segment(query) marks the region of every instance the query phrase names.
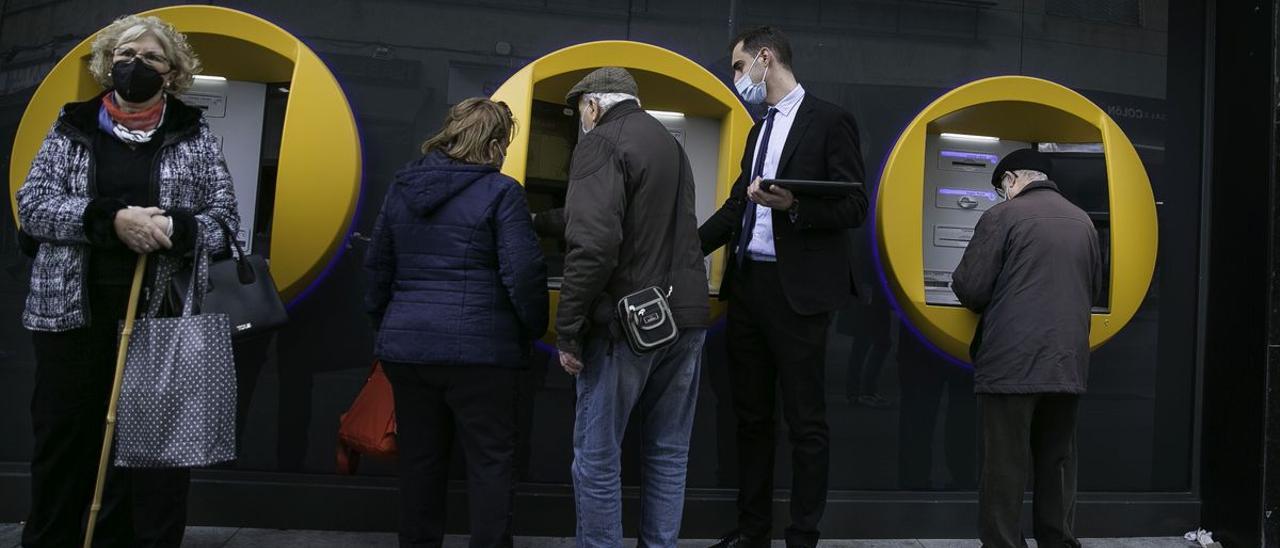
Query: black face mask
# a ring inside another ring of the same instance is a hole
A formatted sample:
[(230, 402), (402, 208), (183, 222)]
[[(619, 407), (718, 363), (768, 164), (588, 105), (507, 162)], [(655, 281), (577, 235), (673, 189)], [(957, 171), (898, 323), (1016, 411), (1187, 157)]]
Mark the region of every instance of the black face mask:
[(115, 91), (126, 101), (133, 103), (142, 103), (154, 97), (161, 89), (165, 83), (163, 75), (144, 62), (135, 58), (131, 61), (121, 61), (114, 64), (111, 75)]

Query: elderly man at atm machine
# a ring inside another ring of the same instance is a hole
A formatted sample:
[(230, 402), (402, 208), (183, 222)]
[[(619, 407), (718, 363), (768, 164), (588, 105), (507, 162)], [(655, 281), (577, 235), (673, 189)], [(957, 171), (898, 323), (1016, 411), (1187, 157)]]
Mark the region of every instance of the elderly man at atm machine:
[(1072, 532), (1076, 489), (1076, 420), (1079, 397), (1085, 390), (1088, 371), (1090, 312), (1103, 283), (1098, 235), (1087, 214), (1065, 198), (1050, 179), (1051, 161), (1032, 148), (1011, 152), (996, 167), (991, 182), (1008, 200), (989, 209), (978, 221), (972, 238), (953, 277), (952, 288), (962, 305), (982, 315), (971, 349), (982, 429), (983, 459), (979, 505), (981, 542), (987, 548), (1026, 547), (1020, 528), (1020, 517), (1028, 472), (1034, 476), (1034, 535), (1040, 547), (1080, 547)]
[(785, 533), (787, 546), (815, 546), (819, 538), (818, 524), (824, 512), (828, 486), (829, 436), (825, 406), (824, 379), (827, 331), (834, 312), (842, 308), (855, 291), (851, 231), (863, 222), (869, 200), (860, 185), (843, 184), (848, 193), (825, 197), (789, 190), (778, 184), (765, 188), (761, 181), (779, 179), (862, 182), (864, 173), (857, 126), (852, 114), (805, 91), (792, 72), (791, 47), (786, 37), (777, 29), (762, 27), (743, 32), (731, 43), (731, 58), (737, 90), (745, 102), (768, 105), (767, 113), (749, 133), (741, 164), (741, 174), (722, 207), (698, 229), (705, 255), (725, 246), (729, 248), (719, 298), (728, 300), (727, 331), (731, 391), (736, 416), (739, 468), (738, 527), (716, 547), (768, 547), (772, 526), (776, 386), (780, 387), (782, 407), (792, 447), (791, 522)]
[[(642, 546), (676, 547), (681, 522), (689, 445), (696, 401), (701, 355), (709, 311), (706, 274), (698, 245), (693, 174), (683, 149), (663, 125), (640, 107), (636, 82), (626, 69), (607, 67), (592, 72), (570, 90), (565, 100), (579, 109), (583, 133), (574, 150), (564, 213), (567, 250), (556, 323), (561, 366), (576, 377), (577, 394), (572, 472), (577, 510), (578, 547), (622, 546), (620, 445), (630, 417), (642, 423), (644, 467), (639, 542)], [(664, 337), (639, 336), (637, 323), (647, 332)]]

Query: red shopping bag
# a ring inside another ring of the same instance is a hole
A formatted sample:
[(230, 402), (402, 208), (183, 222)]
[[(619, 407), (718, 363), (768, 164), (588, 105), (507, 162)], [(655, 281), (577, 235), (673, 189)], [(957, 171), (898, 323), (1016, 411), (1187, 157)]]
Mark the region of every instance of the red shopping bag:
[(340, 416), (337, 449), (337, 473), (342, 474), (354, 474), (358, 468), (360, 456), (390, 457), (397, 455), (396, 432), (396, 422), (392, 387), (379, 362), (375, 360), (366, 383), (347, 412)]

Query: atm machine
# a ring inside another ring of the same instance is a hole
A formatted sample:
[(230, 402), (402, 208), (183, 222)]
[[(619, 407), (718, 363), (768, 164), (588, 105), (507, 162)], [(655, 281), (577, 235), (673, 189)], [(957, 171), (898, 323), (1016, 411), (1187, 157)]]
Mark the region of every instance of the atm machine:
[(951, 287), (951, 278), (961, 259), (981, 215), (1001, 200), (990, 182), (992, 172), (1000, 159), (1012, 151), (1028, 147), (1027, 143), (974, 136), (946, 134), (931, 134), (926, 137), (924, 191), (923, 269), (925, 300), (930, 305), (960, 305)]
[(719, 179), (718, 164), (720, 133), (720, 121), (705, 117), (687, 115), (677, 112), (652, 110), (648, 111), (667, 128), (682, 146), (689, 160), (696, 187), (696, 213), (699, 226), (713, 214), (720, 205), (717, 195), (717, 187), (716, 183)]
[[(721, 202), (718, 198), (716, 183), (720, 177), (718, 164), (720, 133), (720, 121), (700, 116), (689, 116), (679, 112), (661, 111), (648, 111), (667, 128), (682, 146), (689, 160), (695, 183), (696, 214), (699, 227), (717, 210)], [(710, 281), (712, 269), (712, 257), (705, 257), (704, 264)]]
[(1090, 322), (1090, 348), (1102, 346), (1131, 320), (1147, 294), (1158, 250), (1155, 203), (1149, 179), (1133, 146), (1116, 123), (1095, 104), (1073, 90), (1046, 80), (1022, 76), (1002, 76), (970, 82), (941, 96), (919, 113), (900, 135), (885, 162), (877, 192), (875, 212), (875, 261), (883, 276), (884, 285), (910, 332), (954, 362), (965, 364), (979, 317), (961, 306), (951, 288), (951, 279), (982, 215), (1000, 204), (990, 178), (1000, 159), (1014, 150), (1032, 147), (1049, 157), (1053, 164), (1051, 176), (1063, 195), (1087, 213), (1098, 231), (1105, 288), (1093, 307)]
[[(517, 133), (511, 142), (502, 172), (525, 184), (531, 210), (535, 213), (563, 207), (568, 184), (569, 164), (580, 130), (576, 112), (563, 103), (564, 94), (585, 75), (602, 66), (602, 59), (627, 69), (637, 79), (642, 107), (659, 120), (684, 147), (693, 171), (696, 188), (696, 213), (700, 223), (710, 217), (727, 198), (738, 171), (738, 161), (753, 121), (735, 94), (703, 66), (674, 52), (650, 44), (628, 41), (601, 41), (574, 45), (551, 53), (526, 65), (498, 88), (491, 99), (504, 101), (525, 130)], [(548, 284), (554, 312), (563, 272), (564, 242), (559, 237), (542, 235), (542, 245), (548, 268)], [(714, 318), (723, 313), (723, 307), (715, 298), (722, 272), (723, 252), (715, 252), (708, 259), (708, 297)]]
[(262, 148), (267, 85), (262, 83), (227, 80), (223, 78), (197, 78), (190, 90), (178, 97), (186, 103), (204, 111), (204, 116), (214, 134), (218, 136), (234, 185), (240, 219), (240, 227), (236, 237), (247, 252), (252, 253)]
[[(525, 177), (527, 197), (532, 211), (540, 212), (563, 207), (567, 190), (569, 168), (580, 130), (577, 116), (573, 109), (547, 101), (534, 100), (532, 110), (532, 120), (530, 124), (529, 153)], [(699, 225), (713, 214), (719, 206), (716, 183), (719, 179), (719, 167), (720, 121), (705, 117), (687, 115), (681, 112), (652, 110), (648, 112), (664, 125), (685, 150), (694, 176), (696, 195), (696, 213)], [(563, 271), (564, 247), (562, 238), (543, 234), (540, 238), (553, 288), (557, 284)], [(707, 257), (705, 264), (710, 275), (711, 269), (711, 258)]]
[[(961, 259), (980, 217), (1001, 200), (991, 183), (991, 176), (1000, 159), (1014, 150), (1033, 147), (1051, 159), (1053, 167), (1051, 177), (1064, 196), (1088, 214), (1098, 232), (1104, 272), (1109, 272), (1110, 231), (1107, 192), (1106, 160), (1100, 144), (1031, 143), (981, 136), (943, 133), (927, 135), (925, 143), (925, 199), (923, 214), (923, 277), (926, 304), (961, 306), (951, 287), (951, 276)], [(1104, 290), (1092, 309), (1096, 313), (1107, 312), (1109, 299), (1104, 280)]]

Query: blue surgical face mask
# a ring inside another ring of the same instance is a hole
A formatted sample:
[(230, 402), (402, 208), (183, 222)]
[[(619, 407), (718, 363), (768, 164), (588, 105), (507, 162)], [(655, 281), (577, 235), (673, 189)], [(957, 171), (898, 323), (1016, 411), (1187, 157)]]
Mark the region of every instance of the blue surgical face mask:
[(752, 81), (750, 75), (759, 60), (759, 54), (756, 55), (752, 64), (735, 83), (736, 90), (745, 102), (749, 104), (762, 104), (767, 97), (765, 79), (767, 75), (768, 67), (766, 66), (759, 82)]

